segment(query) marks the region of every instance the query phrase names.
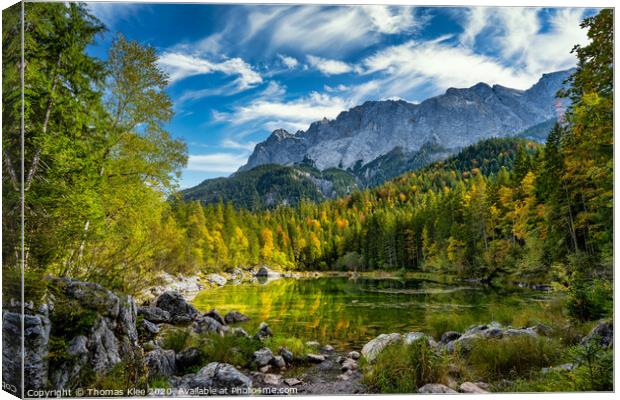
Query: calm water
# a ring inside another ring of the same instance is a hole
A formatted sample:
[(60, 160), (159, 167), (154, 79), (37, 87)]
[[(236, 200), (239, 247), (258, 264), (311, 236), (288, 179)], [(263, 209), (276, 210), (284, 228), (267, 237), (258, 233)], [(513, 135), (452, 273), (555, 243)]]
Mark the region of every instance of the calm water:
[(527, 290), (496, 290), (472, 286), (456, 286), (411, 279), (393, 279), (324, 277), (304, 279), (280, 279), (261, 284), (257, 283), (228, 286), (199, 293), (192, 303), (203, 312), (215, 308), (223, 314), (233, 310), (240, 311), (253, 319), (241, 325), (252, 334), (261, 321), (267, 321), (274, 333), (327, 343), (341, 349), (359, 349), (369, 340), (381, 333), (404, 332), (419, 330), (427, 332), (442, 331), (441, 327), (456, 323), (465, 326), (475, 323), (486, 323), (495, 320), (508, 324), (516, 314), (544, 308), (550, 299), (550, 295)]

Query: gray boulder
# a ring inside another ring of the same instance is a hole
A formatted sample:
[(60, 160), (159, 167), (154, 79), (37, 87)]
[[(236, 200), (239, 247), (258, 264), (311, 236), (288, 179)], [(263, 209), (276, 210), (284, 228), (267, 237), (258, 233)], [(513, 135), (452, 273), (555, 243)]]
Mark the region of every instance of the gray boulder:
[(250, 338), (250, 336), (243, 328), (235, 327), (231, 330), (232, 335), (242, 337)]
[(196, 348), (192, 347), (183, 350), (177, 354), (175, 359), (176, 363), (176, 368), (181, 371), (185, 369), (196, 365), (200, 362), (202, 358), (202, 354), (200, 350)]
[(443, 333), (441, 337), (440, 341), (442, 344), (446, 344), (459, 338), (462, 335), (458, 332), (452, 331), (448, 331), (444, 333)]
[(214, 362), (212, 362), (194, 374), (189, 374), (179, 378), (172, 378), (172, 384), (174, 387), (187, 390), (192, 389), (215, 390), (219, 394), (224, 395), (245, 394), (247, 395), (252, 386), (252, 380), (240, 372), (230, 364)]
[(224, 319), (227, 324), (231, 324), (239, 322), (244, 322), (249, 320), (250, 318), (243, 314), (237, 311), (234, 311), (227, 313), (224, 318)]
[(281, 275), (280, 274), (276, 272), (271, 270), (267, 267), (262, 265), (256, 273), (255, 276), (260, 277), (278, 277)]
[(213, 318), (206, 316), (201, 316), (196, 318), (192, 325), (192, 328), (195, 333), (201, 334), (216, 333), (223, 336), (225, 332), (225, 327)]
[(402, 337), (399, 333), (393, 333), (389, 334), (382, 334), (373, 339), (364, 345), (361, 352), (366, 359), (370, 363), (374, 362), (379, 353), (383, 351), (388, 345), (401, 341)]
[(138, 315), (143, 317), (143, 319), (147, 320), (153, 323), (171, 323), (171, 317), (169, 312), (162, 309), (158, 307), (144, 306), (138, 308), (137, 313)]
[(253, 353), (253, 360), (259, 368), (270, 364), (271, 363), (274, 356), (272, 352), (269, 348), (263, 348), (259, 350), (258, 350)]
[(259, 340), (262, 340), (267, 338), (273, 336), (273, 332), (271, 330), (269, 326), (266, 322), (261, 322), (258, 329), (257, 333), (255, 334), (255, 338)]
[(156, 349), (146, 354), (145, 359), (145, 363), (147, 367), (149, 377), (163, 377), (168, 378), (172, 376), (176, 373), (176, 359), (175, 352), (171, 350)]
[(220, 275), (216, 274), (209, 274), (206, 278), (207, 281), (213, 284), (215, 284), (219, 286), (223, 286), (227, 283), (227, 279)]
[(599, 321), (595, 327), (591, 331), (587, 336), (582, 339), (581, 344), (584, 345), (592, 341), (597, 341), (601, 347), (606, 348), (613, 347), (613, 321)]
[(159, 296), (156, 302), (156, 306), (168, 312), (171, 316), (171, 322), (175, 324), (182, 324), (191, 322), (196, 317), (199, 315), (198, 311), (183, 298), (178, 292), (168, 291)]
[(140, 334), (143, 339), (143, 340), (147, 340), (147, 341), (155, 337), (160, 331), (160, 330), (159, 326), (145, 319), (143, 319), (140, 324), (139, 328)]
[(489, 393), (490, 392), (482, 388), (476, 384), (471, 382), (463, 382), (459, 387), (459, 391), (464, 393), (479, 394)]
[(211, 310), (204, 315), (212, 318), (222, 325), (226, 325), (226, 323), (224, 319), (220, 313), (215, 309), (213, 309)]
[(271, 361), (271, 365), (276, 368), (282, 369), (286, 367), (286, 363), (283, 357), (278, 355), (279, 356), (274, 356)]
[(294, 357), (293, 353), (289, 350), (283, 347), (282, 346), (279, 350), (279, 353), (282, 357), (286, 363), (291, 364), (293, 363)]
[(306, 360), (311, 363), (321, 363), (325, 361), (326, 359), (327, 358), (323, 355), (317, 354), (307, 354), (306, 356)]
[(355, 351), (352, 351), (348, 353), (348, 357), (354, 359), (354, 360), (358, 360), (360, 357), (361, 356), (359, 352)]
[(452, 389), (445, 385), (437, 383), (428, 383), (430, 384), (426, 384), (418, 389), (418, 393), (429, 394), (434, 394), (441, 393), (445, 394), (450, 393), (457, 393), (456, 391)]

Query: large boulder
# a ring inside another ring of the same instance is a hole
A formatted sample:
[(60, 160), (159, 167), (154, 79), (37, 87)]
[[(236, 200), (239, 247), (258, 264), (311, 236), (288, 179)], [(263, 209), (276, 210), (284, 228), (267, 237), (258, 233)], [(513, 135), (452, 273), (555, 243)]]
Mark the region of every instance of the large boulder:
[(230, 395), (239, 394), (248, 394), (252, 386), (252, 380), (230, 365), (225, 363), (212, 362), (207, 365), (194, 374), (189, 374), (179, 378), (173, 378), (171, 383), (175, 388), (187, 390), (196, 389), (200, 389), (208, 391), (214, 390), (217, 392), (212, 394)]
[(175, 351), (171, 350), (156, 349), (146, 354), (145, 359), (145, 363), (147, 367), (149, 377), (161, 377), (168, 378), (172, 376), (177, 372)]
[(254, 362), (259, 368), (270, 364), (273, 360), (274, 356), (272, 352), (269, 348), (263, 348), (259, 350), (258, 350), (253, 353), (253, 360)]
[(280, 275), (279, 273), (269, 269), (269, 268), (265, 266), (261, 266), (258, 270), (255, 275), (255, 276), (260, 277), (279, 277)]
[(597, 341), (601, 347), (606, 348), (613, 347), (613, 321), (599, 321), (597, 324), (586, 337), (583, 338), (581, 344), (584, 345), (592, 341)]
[(147, 320), (153, 323), (171, 323), (171, 317), (169, 312), (158, 307), (145, 306), (139, 307), (137, 311), (138, 315), (143, 317), (143, 319)]
[(393, 333), (389, 334), (382, 334), (373, 339), (364, 345), (361, 352), (366, 359), (370, 363), (374, 362), (379, 353), (383, 351), (388, 345), (401, 341), (402, 337), (399, 333)]
[(222, 325), (226, 325), (226, 323), (224, 319), (220, 313), (215, 309), (213, 309), (211, 310), (204, 315), (212, 318)]
[(155, 305), (169, 313), (171, 317), (171, 322), (177, 324), (182, 324), (191, 322), (194, 318), (198, 316), (199, 312), (182, 297), (178, 292), (168, 291), (158, 297)]

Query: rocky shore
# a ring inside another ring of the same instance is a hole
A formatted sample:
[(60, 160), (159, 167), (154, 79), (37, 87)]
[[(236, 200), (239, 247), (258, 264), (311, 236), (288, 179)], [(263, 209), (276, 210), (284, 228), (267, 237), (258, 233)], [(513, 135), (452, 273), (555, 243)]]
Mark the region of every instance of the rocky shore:
[[(369, 391), (363, 376), (372, 371), (382, 353), (391, 346), (423, 343), (436, 355), (467, 354), (475, 343), (482, 340), (500, 340), (518, 337), (545, 338), (551, 329), (543, 324), (517, 328), (495, 323), (471, 326), (463, 332), (445, 331), (438, 340), (422, 332), (390, 333), (382, 334), (366, 343), (362, 348), (339, 352), (327, 343), (307, 342), (293, 350), (280, 344), (266, 321), (262, 321), (255, 332), (248, 332), (241, 326), (249, 317), (235, 311), (222, 315), (215, 309), (203, 314), (189, 303), (184, 290), (179, 291), (154, 289), (150, 298), (138, 306), (131, 296), (119, 296), (96, 284), (65, 278), (50, 278), (44, 304), (30, 306), (24, 320), (26, 332), (26, 390), (53, 390), (108, 385), (121, 383), (127, 387), (146, 387), (163, 391), (167, 395), (216, 394), (312, 394), (365, 393)], [(20, 361), (20, 316), (17, 311), (4, 310), (3, 317), (3, 377), (5, 382), (19, 382)], [(440, 382), (427, 382), (416, 388), (419, 393), (485, 393), (493, 390), (492, 385), (464, 380), (455, 367), (450, 366), (448, 375)], [(595, 342), (605, 348), (611, 348), (613, 340), (613, 323), (601, 320), (581, 343)], [(232, 272), (238, 281), (277, 274), (265, 268), (256, 271), (249, 277), (244, 273)], [(177, 289), (198, 289), (196, 281), (188, 280), (182, 284), (177, 281), (170, 284)], [(210, 276), (213, 285), (226, 284), (231, 278)], [(548, 366), (548, 371), (571, 370), (573, 365)]]

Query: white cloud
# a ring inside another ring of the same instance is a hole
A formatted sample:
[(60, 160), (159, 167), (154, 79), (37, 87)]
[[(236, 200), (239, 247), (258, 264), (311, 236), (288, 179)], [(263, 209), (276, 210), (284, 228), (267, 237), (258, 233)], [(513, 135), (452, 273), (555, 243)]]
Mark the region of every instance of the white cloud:
[(284, 65), (289, 69), (293, 69), (300, 63), (297, 59), (293, 57), (280, 54), (278, 54), (278, 56)]
[(343, 84), (339, 84), (335, 86), (330, 86), (326, 84), (325, 83), (324, 88), (325, 91), (330, 93), (335, 92), (341, 92), (346, 91), (350, 88), (349, 87)]
[(148, 10), (140, 7), (146, 4), (142, 4), (115, 2), (88, 2), (86, 5), (89, 11), (94, 15), (109, 28), (113, 27), (119, 21), (128, 19)]
[(414, 7), (404, 6), (399, 7), (379, 5), (364, 5), (362, 8), (369, 18), (376, 30), (382, 33), (389, 34), (395, 34), (407, 31), (410, 31), (416, 27), (415, 12)]
[(158, 63), (169, 74), (171, 83), (192, 76), (219, 72), (228, 75), (238, 75), (234, 82), (238, 90), (244, 90), (255, 86), (263, 81), (261, 76), (248, 64), (242, 59), (237, 57), (226, 59), (220, 62), (211, 61), (204, 58), (186, 54), (169, 52), (165, 52), (160, 57)]
[(336, 75), (351, 72), (355, 69), (352, 66), (342, 61), (318, 57), (316, 56), (308, 55), (307, 57), (309, 64), (313, 67), (317, 69), (325, 75)]
[(223, 153), (199, 154), (189, 155), (186, 170), (198, 172), (223, 173), (230, 173), (234, 172), (247, 161), (247, 153), (245, 152), (240, 154), (234, 153)]
[(251, 152), (254, 148), (256, 146), (257, 142), (253, 141), (243, 142), (238, 141), (231, 138), (227, 138), (222, 141), (220, 145), (226, 148), (244, 150), (248, 152)]

